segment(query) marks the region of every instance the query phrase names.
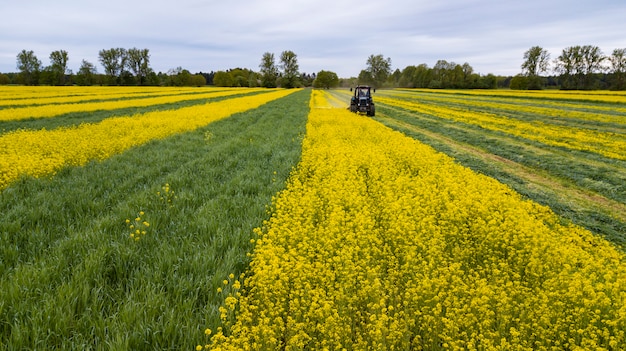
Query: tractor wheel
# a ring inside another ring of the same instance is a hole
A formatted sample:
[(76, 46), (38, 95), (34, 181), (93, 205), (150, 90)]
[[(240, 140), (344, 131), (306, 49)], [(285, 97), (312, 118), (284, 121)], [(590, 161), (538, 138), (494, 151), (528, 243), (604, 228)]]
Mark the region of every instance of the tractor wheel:
[(375, 106), (372, 104), (369, 111), (368, 112), (368, 116), (374, 117), (375, 115)]

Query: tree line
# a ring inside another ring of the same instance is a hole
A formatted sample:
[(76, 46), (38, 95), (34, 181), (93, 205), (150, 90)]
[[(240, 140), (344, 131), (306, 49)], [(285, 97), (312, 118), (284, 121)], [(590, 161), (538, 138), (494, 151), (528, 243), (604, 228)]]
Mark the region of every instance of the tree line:
[(104, 69), (104, 73), (98, 73), (96, 65), (86, 60), (82, 60), (79, 70), (74, 74), (67, 66), (69, 59), (68, 51), (62, 50), (53, 51), (50, 55), (50, 65), (44, 66), (32, 50), (22, 50), (17, 56), (17, 74), (6, 74), (0, 75), (0, 84), (49, 85), (67, 85), (71, 84), (82, 85), (162, 85), (185, 86), (199, 86), (206, 85), (208, 80), (212, 79), (213, 73), (202, 73), (192, 74), (180, 67), (172, 69), (165, 73), (156, 73), (150, 66), (150, 49), (126, 48), (112, 48), (100, 50), (97, 59)]
[(299, 72), (298, 58), (294, 51), (284, 50), (277, 59), (274, 53), (266, 52), (262, 55), (258, 71), (245, 68), (235, 68), (222, 71), (194, 74), (180, 67), (157, 73), (150, 67), (150, 53), (148, 49), (136, 49), (113, 48), (100, 50), (98, 57), (105, 73), (98, 73), (94, 63), (83, 60), (77, 73), (73, 74), (67, 67), (69, 56), (66, 50), (53, 51), (49, 56), (50, 64), (44, 67), (33, 51), (22, 50), (17, 56), (18, 74), (0, 74), (0, 84), (53, 85), (142, 85), (195, 86), (212, 85), (224, 87), (244, 87), (289, 88), (302, 87), (331, 88), (339, 86), (347, 87), (362, 84), (370, 85), (376, 88), (388, 87), (460, 89), (486, 89), (501, 88), (524, 89), (542, 89), (546, 87), (565, 89), (626, 89), (626, 49), (615, 49), (610, 56), (604, 55), (598, 46), (587, 45), (564, 48), (560, 55), (551, 61), (548, 51), (538, 46), (533, 46), (524, 53), (521, 73), (515, 76), (502, 77), (491, 74), (483, 75), (476, 73), (469, 63), (460, 64), (439, 59), (432, 68), (426, 64), (412, 65), (392, 71), (391, 58), (381, 55), (370, 55), (365, 62), (366, 68), (361, 70), (358, 77), (339, 79), (335, 72), (323, 70), (310, 74)]
[[(598, 46), (588, 45), (577, 45), (565, 48), (557, 58), (551, 61), (549, 52), (539, 46), (533, 46), (524, 53), (523, 62), (521, 66), (522, 72), (511, 80), (510, 87), (514, 89), (541, 89), (547, 86), (556, 86), (562, 89), (577, 89), (581, 90), (602, 89), (626, 90), (626, 49), (622, 48), (614, 49), (611, 55), (605, 55)], [(547, 75), (550, 71), (554, 75)]]

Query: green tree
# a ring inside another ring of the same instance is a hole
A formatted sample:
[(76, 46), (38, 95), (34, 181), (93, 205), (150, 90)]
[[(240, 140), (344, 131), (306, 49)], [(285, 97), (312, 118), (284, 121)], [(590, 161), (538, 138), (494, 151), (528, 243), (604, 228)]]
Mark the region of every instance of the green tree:
[(299, 67), (297, 59), (297, 55), (292, 51), (288, 50), (281, 53), (280, 62), (280, 69), (282, 70), (281, 85), (284, 88), (290, 89), (291, 88), (295, 88), (300, 86), (299, 77)]
[(549, 63), (550, 55), (547, 50), (544, 49), (539, 46), (533, 46), (525, 52), (523, 57), (524, 61), (521, 66), (522, 74), (527, 77), (527, 85), (528, 89), (541, 89), (543, 85), (542, 79), (540, 78), (540, 74), (547, 72)]
[(52, 72), (56, 78), (55, 84), (61, 85), (65, 85), (65, 77), (67, 70), (67, 63), (69, 59), (67, 51), (63, 50), (53, 51), (50, 55), (50, 59), (51, 63), (50, 67)]
[(233, 77), (229, 72), (221, 71), (217, 71), (214, 76), (213, 81), (215, 86), (222, 87), (232, 87), (234, 83), (233, 78)]
[(5, 74), (0, 74), (0, 85), (6, 85), (10, 84), (11, 81), (9, 76)]
[(112, 48), (108, 50), (102, 49), (104, 50), (99, 51), (99, 60), (103, 67), (106, 75), (107, 75), (109, 80), (109, 84), (121, 84), (123, 74), (127, 65), (127, 53), (125, 49), (121, 48)]
[(339, 84), (339, 79), (336, 73), (329, 71), (322, 70), (317, 73), (315, 80), (313, 82), (313, 86), (316, 88), (323, 88), (327, 89), (337, 87)]
[(398, 81), (398, 87), (405, 88), (415, 88), (414, 78), (416, 74), (417, 68), (416, 66), (410, 65), (404, 68), (401, 72), (400, 77)]
[(22, 50), (17, 56), (17, 68), (20, 72), (20, 78), (24, 84), (29, 85), (37, 85), (39, 78), (39, 74), (41, 70), (41, 62), (36, 56), (32, 50), (30, 51)]
[(148, 49), (142, 49), (132, 48), (127, 51), (127, 65), (131, 72), (133, 72), (136, 78), (138, 85), (143, 85), (146, 83), (146, 79), (151, 71), (149, 65), (150, 55)]
[(248, 76), (248, 86), (251, 87), (258, 87), (259, 85), (259, 76), (256, 72), (250, 71), (249, 75)]
[(612, 89), (621, 90), (626, 89), (626, 81), (625, 77), (626, 73), (626, 48), (622, 48), (620, 49), (614, 49), (612, 54), (609, 59), (611, 66), (610, 71), (613, 75), (613, 80)]
[(382, 54), (376, 55), (370, 55), (366, 62), (367, 67), (366, 70), (371, 77), (374, 88), (382, 87), (385, 82), (391, 73), (391, 58), (384, 58)]
[(249, 73), (247, 69), (236, 68), (228, 71), (231, 77), (231, 85), (229, 86), (238, 87), (248, 87), (249, 85)]
[(370, 71), (363, 69), (365, 70), (361, 70), (357, 79), (358, 84), (361, 85), (368, 85), (375, 86), (375, 83), (372, 75)]
[(518, 74), (511, 79), (510, 85), (510, 89), (517, 90), (526, 90), (528, 87), (528, 77), (524, 75)]
[(76, 81), (78, 85), (87, 86), (94, 85), (97, 73), (95, 65), (83, 59), (80, 67), (76, 75)]
[(432, 79), (432, 70), (425, 64), (419, 64), (415, 69), (413, 73), (413, 86), (417, 88), (426, 88), (429, 86)]
[(278, 70), (275, 62), (275, 58), (273, 53), (265, 52), (262, 57), (261, 64), (259, 65), (260, 69), (261, 77), (261, 86), (267, 88), (276, 88), (277, 86)]
[(206, 85), (206, 79), (203, 75), (199, 74), (195, 74), (191, 76), (191, 85), (194, 86), (200, 87)]

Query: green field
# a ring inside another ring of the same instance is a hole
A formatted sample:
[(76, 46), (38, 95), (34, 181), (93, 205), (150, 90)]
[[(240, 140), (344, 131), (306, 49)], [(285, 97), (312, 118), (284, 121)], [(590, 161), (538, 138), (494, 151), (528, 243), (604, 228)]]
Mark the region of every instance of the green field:
[[(252, 229), (266, 219), (271, 197), (281, 189), (292, 167), (297, 164), (308, 111), (309, 91), (300, 91), (285, 98), (214, 123), (198, 130), (151, 142), (101, 162), (92, 162), (83, 167), (65, 168), (54, 177), (43, 179), (25, 178), (0, 192), (0, 349), (150, 350), (159, 349), (192, 349), (207, 325), (219, 322), (217, 310), (223, 299), (215, 289), (230, 273), (239, 274), (246, 269)], [(126, 219), (134, 219), (141, 210), (150, 224), (148, 235), (136, 242), (130, 239)], [(156, 194), (168, 183), (174, 194), (170, 207)], [(53, 125), (58, 122), (53, 118), (47, 121)]]
[[(246, 112), (238, 113), (195, 130), (151, 141), (100, 161), (94, 160), (80, 167), (69, 166), (48, 177), (36, 178), (25, 176), (0, 191), (0, 349), (147, 350), (191, 350), (204, 338), (204, 328), (220, 325), (219, 309), (225, 297), (216, 290), (231, 273), (237, 276), (247, 271), (254, 230), (269, 218), (272, 199), (282, 188), (300, 158), (312, 91), (304, 89)], [(421, 90), (380, 90), (373, 96), (377, 104), (374, 119), (453, 157), (460, 164), (505, 183), (525, 197), (551, 208), (567, 223), (579, 224), (623, 249), (626, 245), (626, 158), (623, 142), (626, 138), (626, 97), (606, 92), (607, 102), (590, 95), (537, 96)], [(53, 117), (0, 122), (0, 136), (21, 129), (46, 130), (98, 122), (121, 115), (172, 110), (205, 102), (193, 100), (181, 103), (68, 114)], [(459, 111), (529, 126), (545, 125), (546, 134), (541, 140), (524, 134), (521, 127), (505, 130), (499, 126), (450, 118)], [(330, 91), (336, 107), (348, 107), (349, 90)], [(575, 142), (585, 134), (607, 136), (593, 145)], [(128, 235), (137, 228), (147, 231), (138, 241)], [(561, 130), (579, 130), (581, 134), (554, 134)], [(561, 137), (573, 139), (566, 145), (555, 145)], [(222, 102), (241, 95), (215, 98)]]

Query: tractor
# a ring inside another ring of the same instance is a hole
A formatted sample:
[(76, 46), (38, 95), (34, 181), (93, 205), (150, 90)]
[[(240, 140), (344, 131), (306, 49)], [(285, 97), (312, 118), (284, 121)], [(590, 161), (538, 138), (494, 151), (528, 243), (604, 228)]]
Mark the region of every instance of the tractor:
[[(359, 85), (354, 88), (354, 94), (351, 99), (349, 108), (351, 112), (358, 113), (364, 113), (368, 116), (375, 116), (375, 105), (372, 98), (371, 93), (376, 90), (368, 86), (363, 85)], [(353, 90), (351, 87), (351, 91)]]

